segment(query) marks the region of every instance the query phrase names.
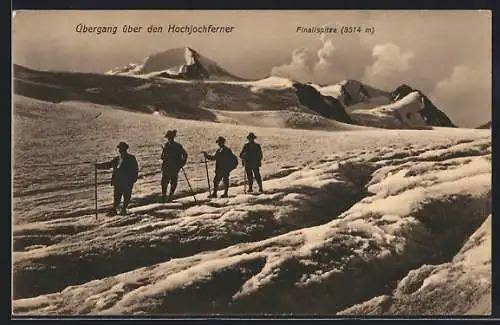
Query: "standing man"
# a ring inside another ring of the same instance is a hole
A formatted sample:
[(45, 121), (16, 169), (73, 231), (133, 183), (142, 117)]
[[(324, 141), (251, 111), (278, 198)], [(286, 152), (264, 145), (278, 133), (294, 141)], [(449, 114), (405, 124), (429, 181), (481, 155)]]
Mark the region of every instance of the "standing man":
[[(178, 183), (178, 175), (180, 170), (186, 163), (188, 155), (182, 145), (174, 141), (177, 131), (175, 130), (168, 130), (165, 136), (168, 140), (166, 144), (163, 147), (161, 156), (162, 162), (162, 177), (161, 181), (162, 191), (162, 202), (171, 202)], [(168, 198), (166, 198), (167, 187), (170, 182), (170, 190)]]
[(127, 151), (129, 147), (127, 143), (121, 141), (117, 146), (119, 153), (120, 154), (108, 162), (100, 163), (95, 164), (96, 169), (108, 169), (113, 168), (113, 171), (111, 180), (111, 184), (114, 188), (114, 201), (112, 210), (108, 212), (107, 216), (115, 216), (122, 197), (123, 195), (123, 204), (119, 215), (126, 215), (126, 210), (130, 201), (134, 183), (137, 181), (139, 168), (138, 163), (134, 155), (129, 154)]
[(248, 180), (249, 187), (248, 192), (253, 192), (253, 188), (252, 190), (254, 176), (259, 188), (259, 192), (263, 192), (262, 180), (259, 170), (263, 156), (260, 144), (255, 142), (256, 137), (254, 133), (252, 132), (247, 135), (248, 142), (244, 145), (242, 150), (240, 154), (240, 157), (242, 160)]
[(221, 180), (223, 180), (224, 188), (224, 194), (220, 197), (228, 197), (229, 181), (229, 176), (231, 171), (237, 167), (238, 161), (237, 157), (234, 154), (225, 144), (225, 138), (219, 136), (216, 141), (219, 147), (214, 155), (211, 155), (206, 152), (203, 152), (205, 158), (211, 160), (215, 160), (216, 162), (214, 182), (214, 186), (213, 193), (208, 197), (213, 198), (217, 197), (218, 186)]

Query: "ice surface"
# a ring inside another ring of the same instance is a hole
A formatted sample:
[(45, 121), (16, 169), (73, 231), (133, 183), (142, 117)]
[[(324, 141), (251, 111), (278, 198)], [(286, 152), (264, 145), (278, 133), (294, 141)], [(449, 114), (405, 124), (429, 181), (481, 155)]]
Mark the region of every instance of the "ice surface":
[[(85, 210), (84, 205), (91, 205), (91, 181), (79, 191), (65, 193), (66, 201), (77, 202), (81, 196), (81, 206), (65, 206), (66, 211), (42, 217), (39, 213), (44, 205), (57, 206), (61, 193), (49, 190), (61, 186), (63, 178), (53, 179), (53, 174), (45, 174), (48, 184), (23, 194), (32, 199), (30, 205), (23, 205), (19, 198), (13, 215), (18, 220), (14, 228), (14, 276), (21, 296), (13, 301), (14, 314), (90, 314), (168, 314), (181, 312), (204, 313), (331, 313), (343, 311), (353, 314), (425, 313), (423, 301), (433, 301), (436, 294), (453, 296), (453, 304), (429, 309), (429, 313), (488, 313), (487, 298), (490, 285), (488, 238), (486, 218), (491, 212), (491, 133), (479, 130), (441, 129), (430, 131), (377, 130), (334, 132), (253, 128), (264, 145), (265, 159), (263, 169), (265, 194), (243, 194), (241, 169), (235, 172), (229, 199), (206, 200), (205, 167), (194, 159), (185, 167), (200, 200), (196, 205), (186, 188), (173, 205), (154, 202), (158, 186), (158, 136), (174, 122), (189, 152), (212, 146), (216, 135), (224, 131), (231, 145), (240, 144), (249, 130), (236, 126), (169, 119), (160, 122), (156, 117), (102, 109), (104, 138), (99, 140), (99, 147), (113, 149), (116, 144), (109, 139), (121, 135), (119, 126), (130, 123), (127, 133), (140, 132), (142, 141), (131, 141), (132, 148), (150, 152), (151, 158), (141, 158), (142, 173), (149, 175), (138, 182), (130, 215), (95, 220), (92, 210)], [(62, 106), (23, 99), (25, 105), (35, 105), (48, 112), (54, 107), (62, 109), (58, 115), (89, 114), (98, 108), (75, 105), (70, 110)], [(58, 145), (55, 156), (64, 161), (71, 161), (74, 152)], [(31, 145), (42, 136), (42, 130), (15, 143), (18, 147)], [(458, 296), (455, 287), (471, 290), (480, 305), (470, 303), (470, 298)], [(110, 186), (105, 182), (100, 187), (100, 205), (110, 200)], [(26, 132), (29, 122), (18, 115), (17, 127)], [(31, 161), (20, 151), (16, 159), (19, 163)], [(399, 287), (386, 289), (386, 285), (400, 279)], [(81, 170), (83, 184), (91, 170)], [(201, 142), (197, 136), (201, 131), (208, 135)], [(82, 149), (80, 158), (92, 160)], [(74, 169), (62, 172), (68, 175), (78, 170)], [(40, 164), (44, 155), (35, 155)], [(17, 182), (28, 182), (18, 175)], [(90, 131), (86, 136), (95, 141)]]

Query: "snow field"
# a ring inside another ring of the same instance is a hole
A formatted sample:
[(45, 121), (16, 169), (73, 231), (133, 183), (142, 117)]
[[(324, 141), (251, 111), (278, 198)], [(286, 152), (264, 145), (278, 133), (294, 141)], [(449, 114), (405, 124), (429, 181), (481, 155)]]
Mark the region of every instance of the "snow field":
[[(467, 239), (491, 212), (491, 163), (487, 158), (491, 151), (487, 138), (469, 141), (459, 140), (450, 145), (411, 146), (346, 152), (334, 158), (311, 164), (288, 175), (266, 181), (268, 193), (256, 196), (242, 195), (188, 207), (179, 215), (168, 208), (167, 219), (154, 221), (147, 208), (135, 210), (133, 221), (126, 222), (118, 217), (108, 224), (121, 220), (125, 223), (117, 230), (102, 224), (100, 231), (119, 232), (111, 236), (102, 236), (118, 251), (125, 233), (131, 234), (129, 245), (137, 247), (143, 239), (191, 226), (192, 233), (181, 233), (185, 243), (202, 238), (202, 248), (221, 235), (227, 242), (219, 248), (189, 253), (167, 261), (69, 287), (57, 293), (14, 301), (14, 310), (19, 313), (36, 314), (113, 314), (232, 313), (307, 313), (332, 314), (390, 291), (413, 269), (425, 264), (437, 264), (451, 260)], [(260, 216), (272, 222), (256, 233), (281, 225), (281, 232), (268, 234), (269, 238), (233, 241), (240, 225), (250, 226), (249, 211), (260, 211)], [(60, 255), (64, 250), (85, 251), (80, 239), (94, 237), (83, 231), (74, 238), (70, 237), (56, 246), (26, 252), (21, 259), (28, 265), (41, 256)], [(358, 196), (351, 207), (345, 206), (336, 213), (333, 198), (342, 194)], [(488, 255), (486, 251), (485, 258), (467, 259), (470, 265), (482, 264)], [(464, 309), (445, 308), (440, 310), (453, 313)], [(293, 221), (293, 227), (283, 227), (289, 218)], [(211, 225), (215, 225), (207, 234), (199, 233)], [(440, 287), (447, 290), (454, 284), (448, 282)], [(113, 263), (116, 254), (110, 253), (108, 263)], [(148, 207), (159, 212), (160, 204)], [(368, 313), (367, 309), (356, 309), (361, 314)], [(488, 285), (488, 278), (483, 276), (484, 286)], [(169, 245), (159, 243), (164, 251)], [(227, 224), (231, 226), (217, 234)], [(40, 265), (47, 265), (42, 257)], [(137, 226), (139, 220), (145, 224)]]

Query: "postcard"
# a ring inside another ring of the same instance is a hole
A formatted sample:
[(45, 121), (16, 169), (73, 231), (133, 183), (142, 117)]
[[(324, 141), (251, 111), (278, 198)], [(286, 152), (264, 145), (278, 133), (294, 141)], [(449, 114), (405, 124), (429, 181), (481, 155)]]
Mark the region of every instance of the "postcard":
[(492, 170), (491, 155), (492, 85), (491, 12), (486, 10), (435, 11), (327, 10), (171, 10), (129, 11), (23, 10), (13, 12), (12, 201), (12, 313), (16, 316), (214, 316), (345, 316), (491, 315), (491, 258)]

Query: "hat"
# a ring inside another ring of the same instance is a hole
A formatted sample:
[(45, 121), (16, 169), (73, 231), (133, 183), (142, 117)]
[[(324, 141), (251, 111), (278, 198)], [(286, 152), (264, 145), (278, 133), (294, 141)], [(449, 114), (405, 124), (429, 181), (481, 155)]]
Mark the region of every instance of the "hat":
[(120, 142), (117, 146), (117, 148), (123, 148), (128, 149), (129, 147), (129, 145), (128, 144), (124, 142)]
[(165, 138), (170, 138), (170, 137), (174, 138), (176, 136), (177, 132), (177, 130), (168, 130), (165, 135)]
[(225, 143), (226, 139), (224, 138), (225, 137), (219, 136), (216, 141), (216, 143)]
[(248, 139), (252, 138), (253, 139), (257, 138), (255, 134), (252, 132), (250, 132), (247, 137), (247, 139)]

